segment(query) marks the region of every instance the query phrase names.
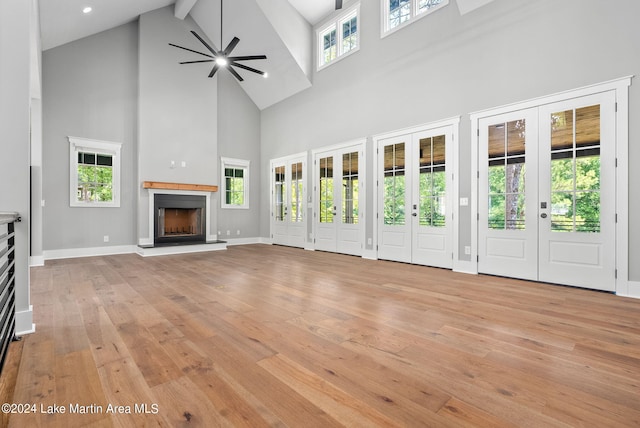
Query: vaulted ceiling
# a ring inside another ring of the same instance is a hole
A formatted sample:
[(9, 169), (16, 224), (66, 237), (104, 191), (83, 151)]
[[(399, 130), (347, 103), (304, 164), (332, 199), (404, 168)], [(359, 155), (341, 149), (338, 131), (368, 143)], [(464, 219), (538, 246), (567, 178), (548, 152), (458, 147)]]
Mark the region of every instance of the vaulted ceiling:
[[(228, 0), (224, 2), (223, 46), (235, 36), (242, 40), (233, 54), (240, 55), (267, 54), (268, 60), (257, 61), (250, 66), (269, 72), (268, 80), (249, 73), (241, 85), (257, 106), (262, 109), (311, 86), (312, 48), (312, 26), (334, 11), (334, 0)], [(173, 5), (176, 17), (183, 20), (188, 13), (211, 41), (220, 45), (220, 0), (39, 0), (42, 49), (47, 50), (136, 20), (140, 15), (155, 9)], [(194, 39), (193, 49), (202, 49), (201, 45)], [(92, 12), (85, 14), (82, 9), (91, 5)], [(176, 51), (176, 61), (184, 60)]]
[[(240, 38), (241, 42), (234, 51), (234, 55), (249, 55), (266, 54), (268, 59), (253, 62), (247, 65), (266, 71), (269, 76), (266, 80), (256, 74), (248, 73), (242, 87), (258, 108), (263, 109), (311, 86), (313, 61), (313, 26), (334, 13), (335, 0), (228, 0), (224, 2), (224, 33), (220, 44), (220, 0), (39, 0), (42, 50), (46, 50), (134, 21), (142, 14), (163, 7), (173, 7), (176, 19), (184, 19), (188, 15), (194, 20), (210, 40), (223, 49), (234, 36)], [(455, 0), (462, 15), (493, 1), (488, 0)], [(188, 61), (194, 58), (186, 59), (176, 52), (176, 61)], [(192, 49), (202, 49), (202, 45), (195, 39)], [(82, 10), (91, 5), (92, 11), (86, 14)], [(345, 0), (345, 8), (351, 0)]]

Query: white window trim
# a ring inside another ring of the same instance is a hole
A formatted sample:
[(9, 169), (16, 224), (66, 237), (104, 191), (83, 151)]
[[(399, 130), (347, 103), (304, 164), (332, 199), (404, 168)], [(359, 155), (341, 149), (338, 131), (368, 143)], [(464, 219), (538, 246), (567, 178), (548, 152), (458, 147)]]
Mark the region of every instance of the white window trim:
[[(334, 64), (360, 50), (361, 30), (360, 7), (360, 2), (354, 3), (354, 5), (320, 25), (316, 29), (316, 55), (317, 71), (322, 70)], [(341, 30), (341, 26), (343, 22), (354, 17), (354, 15), (357, 19), (356, 46), (347, 52), (343, 52), (342, 48), (343, 35)], [(336, 58), (324, 64), (323, 63), (323, 44), (322, 35), (334, 27), (336, 31), (336, 43), (337, 51)]]
[[(121, 181), (121, 149), (122, 143), (105, 141), (76, 137), (68, 136), (70, 147), (69, 153), (70, 159), (69, 170), (70, 168), (70, 207), (120, 207)], [(77, 166), (78, 152), (83, 150), (113, 156), (112, 168), (113, 172), (113, 180), (112, 184), (113, 200), (110, 202), (83, 202), (77, 200), (78, 167)]]
[[(250, 209), (249, 199), (250, 193), (250, 161), (248, 160), (221, 157), (221, 171), (220, 192), (221, 208), (226, 209)], [(225, 169), (227, 168), (244, 169), (245, 173), (243, 174), (244, 190), (244, 204), (242, 205), (226, 204), (226, 180)]]
[(390, 0), (381, 0), (381, 38), (388, 36), (405, 27), (445, 7), (449, 4), (449, 0), (443, 0), (442, 3), (429, 10), (418, 13), (419, 0), (411, 0), (410, 16), (408, 20), (389, 30), (389, 4)]

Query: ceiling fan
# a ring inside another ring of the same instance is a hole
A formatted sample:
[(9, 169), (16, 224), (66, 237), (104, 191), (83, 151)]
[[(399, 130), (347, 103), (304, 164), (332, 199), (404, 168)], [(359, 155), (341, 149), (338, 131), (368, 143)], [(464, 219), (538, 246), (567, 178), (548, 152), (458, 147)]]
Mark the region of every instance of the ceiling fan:
[[(239, 61), (258, 60), (267, 59), (266, 55), (234, 56), (229, 56), (241, 39), (234, 37), (224, 50), (218, 50), (213, 46), (206, 42), (202, 37), (192, 30), (191, 32), (207, 49), (211, 54), (204, 53), (199, 51), (169, 43), (170, 46), (174, 47), (202, 55), (210, 59), (206, 59), (180, 62), (180, 64), (188, 64), (214, 62), (214, 65), (207, 77), (212, 78), (220, 68), (227, 68), (232, 75), (240, 82), (244, 80), (240, 75), (233, 67), (237, 67), (267, 77), (267, 73), (237, 62)], [(221, 0), (220, 39), (222, 43), (223, 15), (223, 1)]]

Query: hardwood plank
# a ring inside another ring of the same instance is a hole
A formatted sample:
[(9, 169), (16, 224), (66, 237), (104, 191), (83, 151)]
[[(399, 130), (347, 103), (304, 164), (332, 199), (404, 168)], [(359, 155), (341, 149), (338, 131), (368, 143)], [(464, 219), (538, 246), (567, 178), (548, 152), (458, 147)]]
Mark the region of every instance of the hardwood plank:
[(124, 255), (50, 261), (43, 267), (32, 268), (31, 294), (37, 332), (25, 337), (11, 402), (43, 404), (158, 404), (158, 414), (11, 415), (8, 426), (192, 426), (209, 422), (209, 426), (285, 427), (378, 426), (640, 426), (640, 301), (604, 293), (494, 277), (465, 275), (443, 270), (276, 246), (246, 245), (220, 252), (146, 258)]

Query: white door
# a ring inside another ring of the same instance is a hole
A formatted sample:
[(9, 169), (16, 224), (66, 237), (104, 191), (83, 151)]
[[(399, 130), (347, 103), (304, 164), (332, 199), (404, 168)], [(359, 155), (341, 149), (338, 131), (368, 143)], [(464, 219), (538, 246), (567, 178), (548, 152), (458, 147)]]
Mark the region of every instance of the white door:
[(453, 133), (451, 126), (447, 126), (380, 140), (378, 147), (378, 258), (448, 268), (452, 266), (450, 190), (452, 186), (452, 175), (447, 166), (451, 156), (450, 152)]
[(352, 146), (314, 154), (315, 177), (314, 186), (316, 206), (315, 214), (315, 249), (354, 255), (362, 255), (363, 242), (362, 223), (360, 217), (360, 206), (362, 159), (362, 151), (360, 146)]
[(478, 151), (479, 155), (479, 217), (478, 272), (525, 279), (536, 280), (538, 275), (538, 231), (537, 212), (538, 190), (537, 143), (538, 125), (536, 108), (481, 119), (479, 123), (480, 134)]
[(274, 244), (298, 247), (305, 247), (306, 222), (304, 213), (306, 196), (305, 190), (306, 162), (306, 155), (299, 155), (294, 157), (285, 158), (271, 161), (271, 178), (272, 184), (271, 207), (271, 230), (272, 240)]
[(615, 191), (615, 93), (609, 92), (544, 106), (540, 110), (540, 203), (539, 228), (540, 234), (539, 281), (558, 283), (610, 291), (615, 291)]
[(578, 98), (479, 120), (479, 227), (478, 272), (611, 291), (615, 288), (615, 97), (612, 92)]

